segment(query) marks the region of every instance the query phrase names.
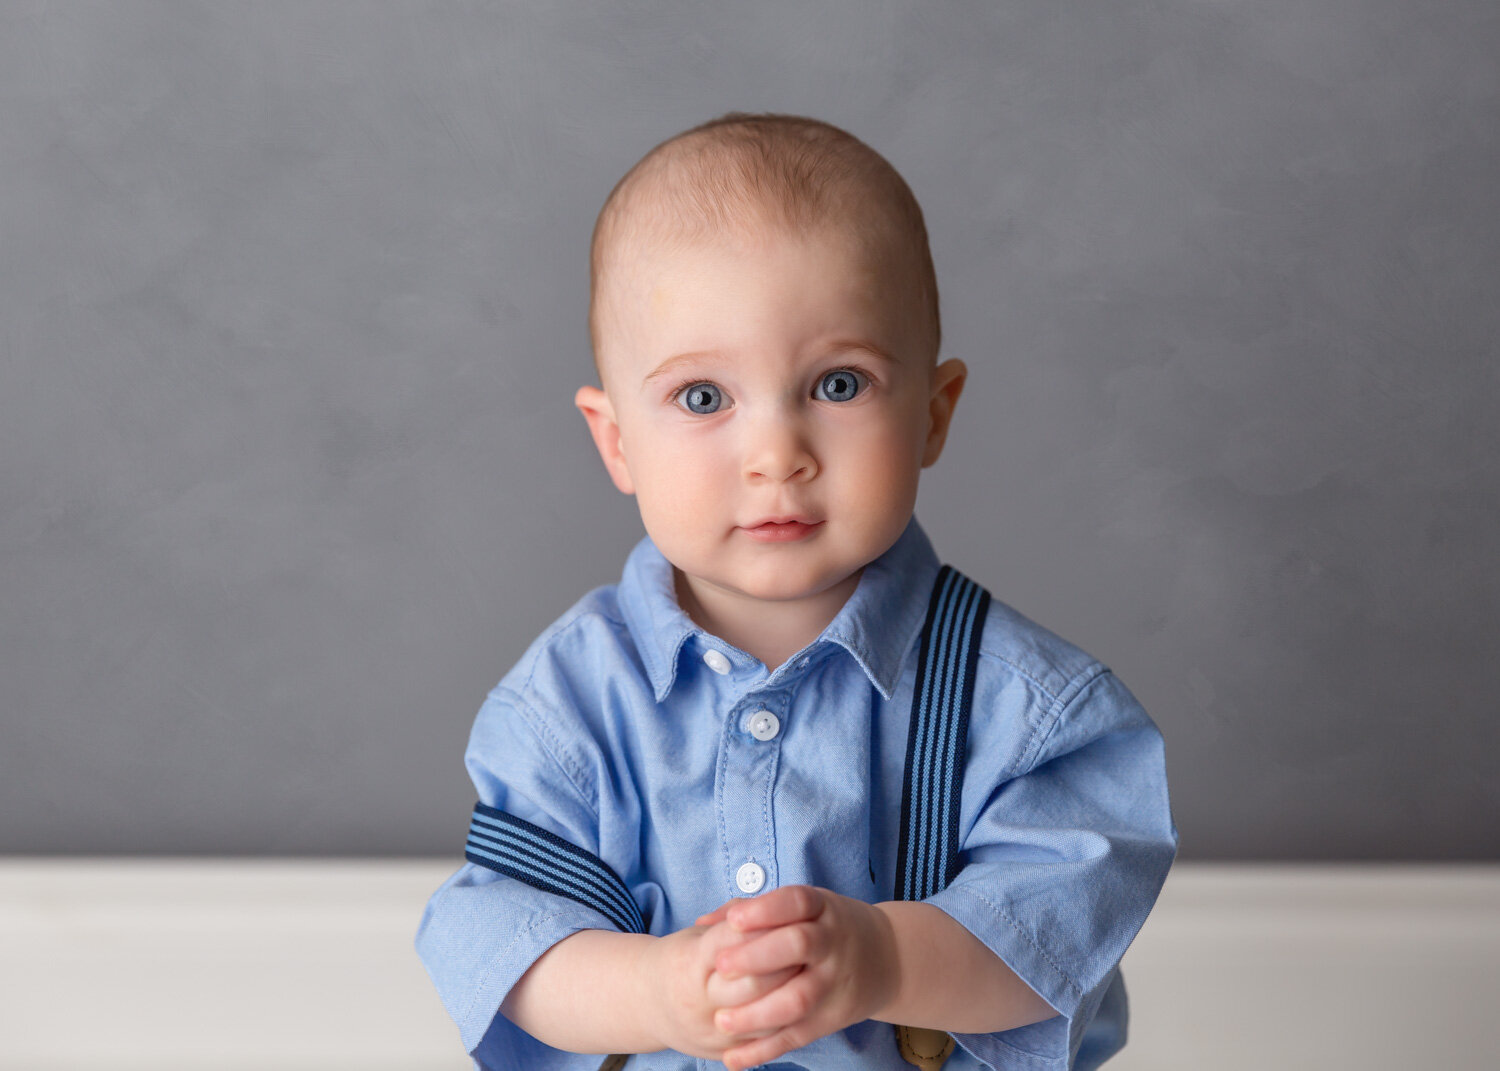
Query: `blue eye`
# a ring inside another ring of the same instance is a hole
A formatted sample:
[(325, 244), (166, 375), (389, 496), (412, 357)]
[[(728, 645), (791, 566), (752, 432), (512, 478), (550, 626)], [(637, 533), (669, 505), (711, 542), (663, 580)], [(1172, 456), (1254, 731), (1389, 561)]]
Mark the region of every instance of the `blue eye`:
[(839, 369), (825, 374), (814, 391), (814, 397), (820, 400), (839, 402), (851, 400), (863, 389), (866, 381), (862, 374), (851, 369)]
[(706, 382), (698, 382), (690, 385), (678, 393), (677, 400), (683, 407), (696, 414), (710, 414), (720, 410), (724, 400), (722, 392), (716, 385)]

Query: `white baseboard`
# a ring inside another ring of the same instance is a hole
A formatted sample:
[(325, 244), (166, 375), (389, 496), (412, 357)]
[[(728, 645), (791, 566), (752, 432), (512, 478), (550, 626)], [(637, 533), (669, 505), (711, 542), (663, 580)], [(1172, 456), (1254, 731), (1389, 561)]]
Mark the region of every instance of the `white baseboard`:
[[(411, 947), (423, 901), (456, 864), (451, 861), (0, 859), (0, 1069), (224, 1069), (377, 1068), (454, 1071), (470, 1067)], [(1124, 962), (1132, 1009), (1131, 1042), (1111, 1071), (1240, 1071), (1500, 1068), (1494, 1007), (1500, 1006), (1500, 867), (1277, 867), (1186, 865), (1176, 867), (1157, 908)]]
[(454, 868), (455, 861), (144, 861), (82, 859), (0, 861), (0, 1067), (42, 1071), (111, 1068), (162, 1071), (365, 1068), (458, 1071), (471, 1067), (413, 949), (413, 936), (425, 899)]
[(1130, 1042), (1110, 1071), (1281, 1071), (1285, 1069), (1383, 1071), (1493, 1071), (1500, 1068), (1500, 1036), (1494, 1025), (1500, 1003), (1500, 866), (1420, 867), (1365, 866), (1265, 867), (1234, 865), (1176, 866), (1152, 915), (1123, 962), (1133, 1013)]

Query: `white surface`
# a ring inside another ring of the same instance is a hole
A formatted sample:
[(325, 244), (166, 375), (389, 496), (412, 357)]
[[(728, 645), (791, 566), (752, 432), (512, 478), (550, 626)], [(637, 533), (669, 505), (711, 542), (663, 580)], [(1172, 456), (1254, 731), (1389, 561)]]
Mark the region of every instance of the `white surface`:
[(0, 1069), (104, 1069), (377, 1068), (454, 1071), (471, 1067), (412, 947), (424, 900), (457, 864), (452, 862), (132, 861), (92, 860), (0, 861)]
[(1358, 1069), (1362, 1071), (1492, 1071), (1500, 1066), (1495, 1018), (1500, 999), (1500, 867), (1407, 868), (1381, 867), (1264, 868), (1202, 865), (1175, 867), (1157, 906), (1123, 962), (1132, 1011), (1130, 1042), (1109, 1071), (1250, 1071), (1254, 1069)]
[[(0, 1067), (44, 1071), (62, 1068), (392, 1068), (460, 1071), (469, 1065), (411, 947), (424, 900), (456, 864), (451, 862), (0, 860)], [(1132, 1040), (1110, 1071), (1264, 1071), (1268, 1069), (1492, 1069), (1500, 1066), (1492, 1019), (1500, 1002), (1500, 868), (1280, 868), (1182, 865), (1175, 869), (1155, 913), (1127, 957), (1125, 969), (1132, 1006)]]

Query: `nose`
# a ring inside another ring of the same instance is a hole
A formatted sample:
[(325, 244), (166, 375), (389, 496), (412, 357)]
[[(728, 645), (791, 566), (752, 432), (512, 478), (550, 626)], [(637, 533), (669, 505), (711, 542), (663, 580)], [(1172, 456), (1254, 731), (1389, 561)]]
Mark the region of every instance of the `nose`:
[(803, 430), (795, 422), (783, 418), (762, 421), (752, 429), (746, 451), (744, 469), (746, 477), (751, 480), (767, 480), (775, 482), (804, 482), (812, 479), (818, 473), (818, 465)]

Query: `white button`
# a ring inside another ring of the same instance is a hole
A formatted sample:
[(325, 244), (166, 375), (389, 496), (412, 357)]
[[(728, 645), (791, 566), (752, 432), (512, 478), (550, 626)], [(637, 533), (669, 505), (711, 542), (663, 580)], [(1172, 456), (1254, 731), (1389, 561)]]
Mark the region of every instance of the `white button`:
[(736, 876), (736, 882), (739, 889), (748, 894), (754, 894), (761, 889), (765, 881), (765, 873), (762, 867), (753, 862), (747, 862), (740, 867)]
[(712, 649), (703, 654), (703, 659), (710, 669), (721, 675), (729, 673), (731, 664), (726, 656), (717, 650)]
[(748, 720), (748, 730), (757, 741), (768, 741), (773, 739), (778, 735), (780, 726), (779, 719), (772, 711), (761, 709), (750, 713)]

